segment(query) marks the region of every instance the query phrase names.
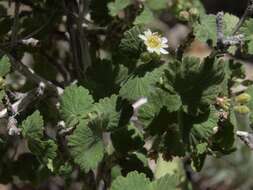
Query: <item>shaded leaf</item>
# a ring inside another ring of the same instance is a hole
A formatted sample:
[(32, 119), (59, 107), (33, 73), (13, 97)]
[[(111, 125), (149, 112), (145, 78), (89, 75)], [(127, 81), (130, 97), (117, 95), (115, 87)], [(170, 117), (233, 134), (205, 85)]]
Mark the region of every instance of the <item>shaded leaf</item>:
[(151, 11), (149, 7), (145, 6), (143, 10), (140, 14), (140, 15), (137, 16), (134, 22), (135, 25), (142, 24), (147, 24), (153, 21), (154, 20), (154, 16), (152, 11)]
[(3, 56), (0, 61), (0, 76), (3, 77), (10, 72), (11, 65), (8, 57), (7, 56)]
[(110, 12), (111, 17), (112, 16), (116, 16), (118, 13), (131, 4), (131, 0), (116, 0), (113, 2), (108, 3), (108, 8)]
[(104, 155), (104, 146), (102, 140), (101, 134), (98, 130), (93, 127), (97, 127), (96, 126), (90, 127), (92, 128), (89, 127), (87, 122), (83, 121), (82, 121), (74, 132), (69, 138), (68, 144), (70, 151), (71, 154), (76, 164), (78, 164), (81, 168), (87, 172), (91, 169), (95, 169), (102, 160)]

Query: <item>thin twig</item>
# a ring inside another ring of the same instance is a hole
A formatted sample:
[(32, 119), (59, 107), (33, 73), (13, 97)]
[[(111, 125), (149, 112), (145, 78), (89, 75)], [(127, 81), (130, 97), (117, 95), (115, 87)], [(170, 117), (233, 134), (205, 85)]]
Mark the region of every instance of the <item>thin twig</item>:
[(33, 70), (25, 65), (20, 61), (16, 59), (10, 54), (1, 50), (0, 49), (0, 54), (4, 54), (7, 55), (10, 60), (11, 65), (13, 69), (19, 72), (28, 78), (32, 81), (39, 85), (40, 83), (44, 83), (45, 85), (45, 89), (49, 91), (54, 93), (54, 94), (58, 96), (59, 95), (63, 93), (63, 89), (62, 88), (55, 85), (52, 82), (48, 81), (35, 73)]
[(240, 20), (237, 24), (232, 33), (232, 35), (235, 35), (239, 30), (248, 17), (252, 15), (253, 11), (253, 0), (248, 0), (248, 4), (246, 9), (243, 15)]
[[(3, 118), (10, 117), (14, 117), (19, 114), (27, 108), (33, 102), (39, 98), (41, 98), (45, 96), (44, 90), (45, 86), (45, 84), (41, 82), (37, 89), (31, 90), (31, 91), (24, 94), (23, 97), (14, 103), (12, 104), (8, 103), (8, 107), (0, 111), (0, 119)], [(10, 113), (10, 108), (12, 113), (11, 115)]]
[(20, 44), (24, 44), (22, 42), (25, 40), (29, 39), (33, 37), (39, 33), (49, 24), (50, 24), (50, 23), (54, 17), (56, 13), (55, 12), (49, 20), (48, 18), (48, 22), (47, 22), (37, 29), (26, 36), (22, 38), (18, 39), (16, 39), (16, 40), (13, 45), (12, 42), (8, 42), (2, 43), (0, 45), (1, 48), (12, 48), (16, 46), (16, 45), (22, 43)]
[(223, 19), (224, 13), (222, 12), (218, 12), (216, 18), (217, 35), (217, 44), (220, 45), (222, 44), (224, 38), (223, 29)]
[[(83, 22), (83, 18), (86, 11), (84, 7), (80, 10), (80, 6), (84, 6), (88, 5), (88, 1), (86, 0), (80, 1), (81, 5), (76, 2), (78, 1), (72, 0), (73, 1), (65, 0), (64, 3), (65, 10), (67, 10), (67, 6), (70, 11), (66, 12), (67, 16), (67, 27), (70, 37), (70, 43), (72, 50), (73, 62), (74, 72), (73, 76), (78, 78), (79, 80), (83, 80), (85, 77), (85, 72), (87, 68), (91, 65), (91, 60), (89, 50), (88, 41), (85, 35), (84, 36)], [(77, 17), (73, 16), (73, 13), (79, 16)]]
[(19, 14), (20, 4), (19, 2), (15, 2), (14, 18), (14, 20), (12, 28), (11, 43), (12, 47), (13, 45), (14, 47), (17, 40), (18, 29), (19, 21)]
[(253, 149), (253, 133), (248, 132), (244, 131), (237, 131), (236, 134), (252, 151)]

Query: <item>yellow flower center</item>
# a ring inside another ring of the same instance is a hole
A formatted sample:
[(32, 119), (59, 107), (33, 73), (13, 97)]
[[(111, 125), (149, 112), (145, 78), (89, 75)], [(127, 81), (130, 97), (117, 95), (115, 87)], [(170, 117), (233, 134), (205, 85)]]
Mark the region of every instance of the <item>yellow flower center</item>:
[(148, 47), (153, 48), (157, 48), (161, 47), (161, 38), (157, 35), (152, 35), (147, 38), (147, 43)]

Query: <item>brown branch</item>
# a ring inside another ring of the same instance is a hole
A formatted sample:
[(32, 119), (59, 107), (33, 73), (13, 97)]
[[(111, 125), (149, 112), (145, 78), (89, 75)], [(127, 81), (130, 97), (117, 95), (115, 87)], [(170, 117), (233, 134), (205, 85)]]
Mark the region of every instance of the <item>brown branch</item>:
[(40, 83), (44, 83), (45, 85), (45, 90), (50, 92), (57, 96), (63, 93), (63, 89), (62, 88), (55, 85), (52, 82), (48, 81), (35, 73), (33, 70), (25, 65), (20, 61), (16, 59), (10, 54), (1, 50), (0, 49), (0, 53), (7, 55), (10, 60), (11, 65), (14, 70), (19, 72), (29, 79), (33, 82), (37, 84), (38, 86)]
[(17, 40), (18, 29), (19, 21), (19, 16), (20, 4), (19, 2), (15, 2), (14, 18), (14, 20), (12, 28), (11, 41), (11, 45), (14, 46), (15, 46), (15, 44)]
[[(79, 7), (82, 6), (86, 5), (88, 1), (86, 0), (80, 1), (81, 5), (77, 3), (76, 0), (65, 0), (64, 3), (65, 10), (70, 10), (66, 12), (67, 18), (67, 27), (70, 37), (70, 44), (72, 49), (73, 63), (74, 71), (73, 76), (76, 76), (79, 80), (83, 80), (85, 77), (85, 72), (87, 68), (91, 65), (91, 60), (89, 52), (88, 41), (84, 33), (84, 30), (82, 25), (83, 23), (83, 18), (85, 13), (84, 8), (79, 9), (81, 8)], [(78, 17), (74, 16), (72, 15), (78, 15)]]

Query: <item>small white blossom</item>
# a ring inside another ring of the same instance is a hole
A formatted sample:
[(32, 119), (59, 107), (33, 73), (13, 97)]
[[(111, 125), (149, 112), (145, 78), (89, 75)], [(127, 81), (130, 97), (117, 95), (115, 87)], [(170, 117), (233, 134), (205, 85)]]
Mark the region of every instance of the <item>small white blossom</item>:
[(158, 55), (163, 54), (168, 54), (168, 51), (163, 48), (168, 48), (168, 42), (167, 38), (163, 37), (162, 37), (156, 32), (153, 33), (149, 28), (148, 30), (144, 32), (144, 35), (139, 35), (139, 38), (143, 40), (147, 48), (148, 52), (152, 53), (154, 52), (158, 54)]

